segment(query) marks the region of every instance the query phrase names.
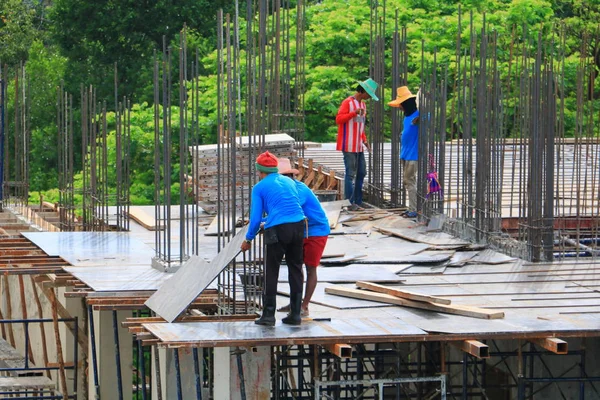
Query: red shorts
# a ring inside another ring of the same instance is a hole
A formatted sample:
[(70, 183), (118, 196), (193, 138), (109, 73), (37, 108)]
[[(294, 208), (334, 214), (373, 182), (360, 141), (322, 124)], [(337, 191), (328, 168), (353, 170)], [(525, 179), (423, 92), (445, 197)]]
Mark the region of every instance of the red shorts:
[(303, 254), (304, 252), (304, 264), (308, 267), (316, 267), (320, 264), (321, 258), (325, 248), (327, 242), (328, 236), (312, 236), (304, 239)]

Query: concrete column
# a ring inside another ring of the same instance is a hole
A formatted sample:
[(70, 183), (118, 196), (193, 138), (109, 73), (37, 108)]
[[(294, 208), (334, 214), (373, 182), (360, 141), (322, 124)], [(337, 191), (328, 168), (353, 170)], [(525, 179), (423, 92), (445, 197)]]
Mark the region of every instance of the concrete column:
[[(113, 316), (112, 311), (93, 311), (98, 373), (100, 390), (100, 397), (104, 399), (119, 399), (118, 390), (118, 380), (116, 364), (116, 350), (113, 326)], [(131, 317), (131, 311), (117, 311), (117, 317), (122, 389), (123, 399), (132, 399), (132, 359), (133, 355), (132, 338), (127, 329), (122, 327), (121, 324), (127, 317)], [(90, 335), (89, 376), (89, 399), (95, 399), (95, 391), (93, 373), (91, 345), (91, 333)]]
[(271, 349), (268, 345), (258, 347), (249, 347), (231, 348), (230, 362), (231, 380), (231, 400), (237, 400), (242, 399), (241, 394), (241, 378), (237, 358), (237, 351), (241, 353), (245, 395), (247, 400), (260, 400), (270, 398), (271, 388)]
[[(178, 349), (170, 349), (158, 348), (160, 363), (160, 378), (162, 399), (178, 399), (177, 378), (177, 371), (175, 359), (175, 353)], [(192, 348), (178, 348), (179, 362), (179, 372), (181, 383), (181, 399), (197, 399), (196, 375)], [(208, 398), (208, 392), (203, 389), (203, 380), (204, 369), (202, 357), (203, 349), (197, 349), (198, 353), (198, 364), (199, 370), (200, 386), (203, 391), (202, 398)], [(152, 374), (153, 383), (156, 379), (155, 360), (153, 358), (152, 367)], [(153, 398), (157, 398), (157, 386), (154, 384), (152, 390)]]
[[(83, 332), (87, 332), (86, 326), (87, 320), (85, 301), (81, 298), (64, 298), (64, 292), (72, 290), (72, 286), (67, 288), (59, 288), (57, 291), (57, 301), (64, 305), (70, 316), (78, 318), (78, 325)], [(89, 360), (84, 360), (85, 354), (81, 352), (79, 344), (77, 347), (78, 352), (77, 357), (78, 361), (77, 372), (77, 393), (80, 395), (86, 395), (88, 386), (83, 386), (88, 384), (88, 376), (85, 367)], [(73, 333), (67, 327), (65, 323), (60, 323), (61, 333), (63, 340), (63, 349), (65, 362), (72, 362), (74, 359), (74, 343), (75, 339)], [(69, 383), (69, 389), (72, 389), (72, 381), (74, 378), (72, 370), (67, 370), (67, 379)]]
[(230, 347), (219, 347), (214, 349), (214, 371), (213, 376), (214, 382), (214, 399), (230, 399), (231, 392), (230, 388), (231, 380), (231, 372), (230, 351)]

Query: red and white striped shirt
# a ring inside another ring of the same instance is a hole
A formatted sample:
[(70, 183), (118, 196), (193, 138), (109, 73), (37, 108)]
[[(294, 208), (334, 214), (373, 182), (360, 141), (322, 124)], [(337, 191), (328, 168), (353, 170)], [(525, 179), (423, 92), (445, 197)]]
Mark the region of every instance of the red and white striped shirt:
[[(343, 101), (338, 111), (336, 118), (336, 123), (338, 126), (337, 144), (336, 149), (340, 151), (351, 152), (363, 152), (363, 143), (367, 140), (364, 132), (365, 128), (366, 112), (366, 106), (364, 102), (360, 102), (353, 97), (355, 96), (350, 96)], [(359, 116), (355, 110), (364, 109), (364, 114)]]

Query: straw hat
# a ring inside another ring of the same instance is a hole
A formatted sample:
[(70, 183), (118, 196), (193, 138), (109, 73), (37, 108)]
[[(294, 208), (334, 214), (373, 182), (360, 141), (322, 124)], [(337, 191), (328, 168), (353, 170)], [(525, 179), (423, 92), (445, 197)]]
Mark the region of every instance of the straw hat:
[(279, 173), (283, 175), (290, 174), (297, 174), (300, 172), (296, 169), (292, 167), (290, 160), (287, 158), (279, 158), (278, 161), (278, 167)]
[(398, 107), (405, 101), (411, 98), (416, 98), (417, 96), (412, 94), (410, 90), (409, 90), (407, 86), (402, 86), (397, 88), (397, 95), (396, 99), (390, 102), (388, 102), (388, 105), (394, 107)]
[(359, 84), (370, 96), (374, 101), (379, 101), (379, 99), (375, 94), (378, 87), (378, 85), (373, 79), (369, 78), (367, 80), (360, 82), (359, 83)]

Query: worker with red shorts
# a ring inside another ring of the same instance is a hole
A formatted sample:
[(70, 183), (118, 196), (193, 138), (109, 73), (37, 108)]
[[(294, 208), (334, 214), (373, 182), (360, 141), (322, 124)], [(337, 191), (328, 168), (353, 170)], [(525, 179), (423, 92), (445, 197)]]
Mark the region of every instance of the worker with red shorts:
[[(301, 307), (301, 316), (309, 316), (309, 311), (308, 307), (317, 284), (317, 268), (320, 264), (321, 258), (325, 248), (330, 230), (329, 222), (326, 214), (320, 202), (311, 189), (303, 183), (294, 179), (294, 175), (298, 173), (298, 169), (293, 169), (289, 159), (280, 157), (278, 165), (279, 173), (289, 177), (295, 182), (297, 189), (301, 207), (308, 221), (308, 229), (304, 239), (303, 251), (307, 274), (305, 289), (305, 293)], [(289, 312), (290, 306), (288, 305), (279, 309), (280, 312)]]

